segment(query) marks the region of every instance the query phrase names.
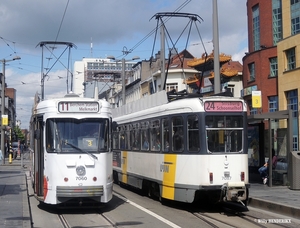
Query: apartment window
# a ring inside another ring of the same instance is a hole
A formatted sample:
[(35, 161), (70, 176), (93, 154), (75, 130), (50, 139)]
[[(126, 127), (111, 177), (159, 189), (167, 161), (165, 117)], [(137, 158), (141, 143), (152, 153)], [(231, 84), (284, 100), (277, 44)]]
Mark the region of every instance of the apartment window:
[(93, 64), (91, 63), (87, 63), (87, 68), (88, 70), (92, 70), (93, 68)]
[(253, 45), (254, 51), (259, 50), (260, 48), (260, 23), (259, 10), (259, 6), (257, 5), (252, 8), (252, 14), (253, 32)]
[(278, 111), (278, 96), (271, 96), (268, 98), (269, 104), (269, 112), (274, 112)]
[(234, 97), (235, 94), (234, 93), (234, 85), (228, 85), (228, 88), (227, 86), (226, 91), (230, 91)]
[(178, 83), (167, 83), (166, 86), (166, 91), (168, 92), (173, 90), (174, 88), (177, 92), (178, 90)]
[(254, 63), (250, 63), (248, 66), (249, 72), (249, 81), (254, 81), (255, 79), (255, 64)]
[(291, 0), (291, 5), (294, 4), (298, 3), (299, 1), (300, 3), (300, 0)]
[(291, 14), (291, 34), (294, 35), (300, 33), (300, 1), (298, 0), (291, 0), (291, 4), (290, 8)]
[(298, 114), (297, 115), (298, 111), (298, 95), (297, 90), (292, 90), (287, 92), (286, 91), (287, 103), (287, 107), (288, 111), (290, 108), (292, 111), (292, 115), (293, 117), (297, 118)]
[(282, 39), (282, 7), (281, 0), (272, 0), (272, 17), (273, 35), (273, 44), (276, 45), (278, 44), (276, 43)]
[(287, 110), (292, 110), (292, 115), (293, 127), (292, 132), (293, 130), (293, 149), (294, 151), (298, 151), (298, 113), (298, 94), (297, 90), (286, 91), (287, 106)]
[(279, 76), (278, 75), (278, 70), (277, 57), (273, 57), (275, 58), (271, 58), (269, 59), (270, 69), (270, 75), (268, 76), (273, 77)]
[(99, 63), (99, 68), (100, 70), (104, 70), (104, 63), (102, 62)]
[(292, 48), (288, 50), (284, 53), (286, 53), (287, 65), (287, 70), (291, 70), (296, 68), (296, 63), (295, 48)]
[(298, 151), (298, 136), (293, 136), (293, 140), (292, 138), (293, 142), (293, 151)]

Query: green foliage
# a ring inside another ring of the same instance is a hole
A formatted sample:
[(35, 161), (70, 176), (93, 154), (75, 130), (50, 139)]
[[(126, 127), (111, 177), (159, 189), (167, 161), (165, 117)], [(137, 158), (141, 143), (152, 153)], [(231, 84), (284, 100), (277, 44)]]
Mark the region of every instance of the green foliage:
[(22, 142), (25, 138), (25, 137), (20, 128), (18, 127), (20, 126), (16, 126), (14, 129), (14, 133), (16, 137), (16, 140), (21, 140)]

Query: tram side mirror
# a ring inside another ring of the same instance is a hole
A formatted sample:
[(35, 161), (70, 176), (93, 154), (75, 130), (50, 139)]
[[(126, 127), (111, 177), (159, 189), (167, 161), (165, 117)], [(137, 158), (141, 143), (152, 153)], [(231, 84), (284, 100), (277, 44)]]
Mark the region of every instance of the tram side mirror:
[(38, 140), (40, 139), (40, 129), (36, 129), (34, 133), (34, 138)]
[(112, 130), (115, 131), (116, 130), (118, 125), (117, 122), (113, 121), (112, 124)]

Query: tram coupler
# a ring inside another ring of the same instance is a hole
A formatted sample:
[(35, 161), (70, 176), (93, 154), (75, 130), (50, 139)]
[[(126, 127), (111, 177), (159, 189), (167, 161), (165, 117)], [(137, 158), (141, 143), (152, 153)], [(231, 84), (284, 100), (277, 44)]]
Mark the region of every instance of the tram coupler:
[(221, 192), (220, 201), (222, 202), (226, 202), (230, 201), (239, 202), (244, 205), (243, 201), (247, 199), (247, 192), (246, 187), (244, 182), (226, 182), (221, 188)]

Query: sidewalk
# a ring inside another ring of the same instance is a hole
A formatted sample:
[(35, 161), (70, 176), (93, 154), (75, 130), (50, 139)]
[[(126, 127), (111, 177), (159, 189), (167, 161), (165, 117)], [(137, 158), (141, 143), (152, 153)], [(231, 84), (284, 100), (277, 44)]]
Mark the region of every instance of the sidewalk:
[(300, 190), (292, 190), (287, 186), (274, 186), (270, 187), (261, 183), (251, 183), (249, 191), (249, 201), (248, 205), (252, 207), (268, 210), (268, 211), (283, 214), (292, 218), (300, 219)]
[(1, 162), (0, 169), (0, 228), (31, 228), (31, 219), (28, 198), (27, 182), (27, 178), (25, 173), (30, 161), (28, 156), (26, 159), (25, 153), (24, 157), (23, 162), (24, 167), (21, 166), (21, 158), (14, 159), (10, 165), (6, 157), (4, 166)]
[[(27, 181), (29, 173), (28, 166), (29, 168), (30, 162), (29, 153), (24, 155), (23, 163), (24, 167), (22, 167), (20, 158), (12, 161), (11, 165), (6, 158), (5, 165), (0, 164), (0, 228), (31, 228), (32, 226), (30, 207), (28, 199), (28, 190)], [(249, 206), (252, 207), (266, 210), (272, 212), (283, 214), (291, 218), (300, 219), (300, 190), (290, 190), (288, 186), (274, 186), (270, 187), (261, 183), (251, 183), (249, 191)]]

